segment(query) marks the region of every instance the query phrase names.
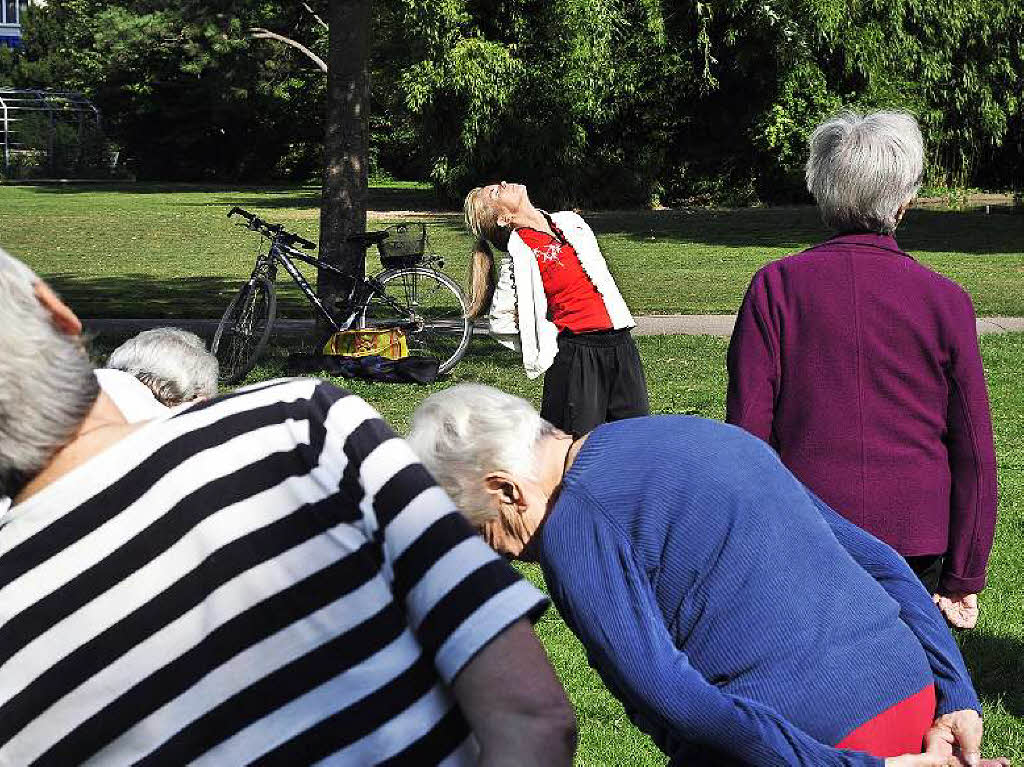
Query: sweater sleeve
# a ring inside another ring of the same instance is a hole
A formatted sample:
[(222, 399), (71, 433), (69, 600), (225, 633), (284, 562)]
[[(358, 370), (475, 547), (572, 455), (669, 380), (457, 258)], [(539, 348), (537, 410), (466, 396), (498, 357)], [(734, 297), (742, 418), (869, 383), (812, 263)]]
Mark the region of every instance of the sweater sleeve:
[(789, 765), (824, 766), (883, 765), (881, 760), (864, 753), (837, 749), (817, 741), (769, 707), (751, 699), (729, 694), (707, 681), (691, 664), (687, 654), (676, 646), (658, 607), (649, 580), (626, 538), (601, 512), (595, 502), (574, 492), (562, 492), (556, 515), (545, 524), (541, 559), (550, 592), (564, 618), (586, 648), (592, 664), (637, 723), (679, 756), (691, 748), (728, 755), (737, 762), (762, 767)]
[[(511, 624), (522, 618), (538, 619), (547, 604), (543, 595), (486, 545), (404, 442), (366, 401), (352, 395), (337, 400), (338, 390), (329, 384), (319, 384), (311, 404), (310, 431), (322, 433), (323, 449), (315, 452), (314, 474), (338, 483), (340, 498), (353, 499), (362, 515), (359, 524), (367, 540), (379, 545), (381, 574), (416, 637), (425, 657), (430, 659), (444, 682), (450, 685), (469, 661)], [(337, 544), (342, 550), (353, 545), (339, 531)], [(345, 521), (345, 503), (334, 506)]]
[(739, 311), (728, 349), (727, 362), (729, 376), (727, 398), (726, 421), (743, 428), (766, 442), (771, 442), (775, 400), (779, 384), (778, 342), (768, 322), (768, 299), (763, 272), (757, 272), (752, 280)]
[(966, 292), (963, 296), (965, 305), (959, 319), (949, 369), (949, 398), (947, 416), (947, 445), (951, 476), (950, 520), (949, 544), (939, 587), (943, 593), (977, 593), (984, 587), (986, 567), (994, 536), (997, 501), (996, 464), (991, 420), (983, 367), (977, 338), (974, 308)]
[(936, 716), (963, 709), (975, 709), (980, 715), (981, 707), (961, 654), (943, 617), (932, 601), (931, 596), (901, 556), (886, 544), (842, 517), (808, 490), (809, 494), (838, 541), (858, 564), (872, 576), (899, 605), (901, 619), (915, 635), (927, 655), (934, 678), (937, 700)]

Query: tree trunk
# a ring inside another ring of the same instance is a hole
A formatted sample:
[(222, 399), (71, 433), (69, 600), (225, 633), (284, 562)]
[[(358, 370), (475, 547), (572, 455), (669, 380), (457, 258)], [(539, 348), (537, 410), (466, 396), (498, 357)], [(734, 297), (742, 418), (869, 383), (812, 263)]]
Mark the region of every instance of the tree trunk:
[[(371, 16), (371, 0), (330, 0), (328, 13), (329, 39), (327, 106), (325, 157), (320, 226), (320, 257), (358, 280), (365, 274), (364, 250), (360, 245), (346, 242), (348, 235), (363, 232), (366, 226), (369, 81), (368, 69)], [(329, 272), (320, 269), (318, 276), (318, 295), (328, 308), (335, 306), (337, 298), (343, 305), (350, 286)]]

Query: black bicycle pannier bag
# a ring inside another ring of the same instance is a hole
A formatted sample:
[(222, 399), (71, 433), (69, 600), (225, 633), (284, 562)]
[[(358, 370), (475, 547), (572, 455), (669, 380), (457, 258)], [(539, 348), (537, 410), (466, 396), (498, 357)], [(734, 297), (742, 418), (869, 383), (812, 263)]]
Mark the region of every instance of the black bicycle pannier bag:
[(395, 360), (377, 356), (349, 357), (319, 354), (293, 353), (287, 358), (286, 371), (292, 375), (304, 375), (326, 373), (339, 376), (380, 382), (413, 383), (425, 384), (434, 382), (438, 376), (439, 361), (433, 357), (410, 356)]

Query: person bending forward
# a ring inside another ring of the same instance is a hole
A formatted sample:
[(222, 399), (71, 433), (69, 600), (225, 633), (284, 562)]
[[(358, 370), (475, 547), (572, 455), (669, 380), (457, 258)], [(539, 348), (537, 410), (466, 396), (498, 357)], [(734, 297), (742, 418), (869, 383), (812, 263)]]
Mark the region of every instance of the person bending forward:
[[(461, 385), (430, 396), (414, 414), (410, 443), (425, 464), (494, 549), (509, 556), (540, 561), (553, 600), (611, 691), (624, 703), (628, 715), (677, 764), (816, 765), (959, 765), (952, 753), (954, 743), (976, 765), (981, 741), (980, 704), (951, 633), (911, 569), (891, 548), (836, 514), (796, 479), (765, 443), (736, 427), (689, 416), (642, 417), (601, 425), (584, 439), (574, 440), (543, 421), (526, 401), (481, 385)], [(931, 753), (920, 754), (927, 737)]]

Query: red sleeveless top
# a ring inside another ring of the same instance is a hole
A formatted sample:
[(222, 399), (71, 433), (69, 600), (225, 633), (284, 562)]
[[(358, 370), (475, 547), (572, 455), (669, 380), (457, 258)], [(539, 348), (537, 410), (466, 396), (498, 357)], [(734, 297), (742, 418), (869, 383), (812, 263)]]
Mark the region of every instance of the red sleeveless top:
[(550, 318), (559, 330), (567, 330), (577, 334), (611, 329), (613, 325), (601, 295), (585, 272), (574, 248), (562, 235), (553, 222), (551, 225), (557, 236), (526, 227), (516, 230), (519, 236), (535, 255), (548, 304)]

